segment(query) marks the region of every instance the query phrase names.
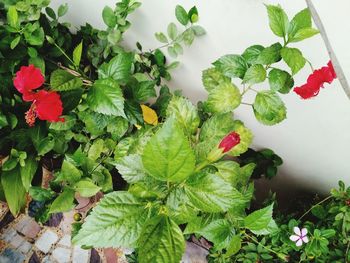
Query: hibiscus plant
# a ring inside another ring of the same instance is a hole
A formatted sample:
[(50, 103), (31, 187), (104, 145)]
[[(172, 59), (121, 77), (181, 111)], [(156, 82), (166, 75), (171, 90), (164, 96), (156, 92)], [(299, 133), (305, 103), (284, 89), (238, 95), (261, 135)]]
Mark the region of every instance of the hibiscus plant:
[[(307, 9), (300, 11), (290, 22), (282, 7), (273, 5), (266, 5), (271, 31), (282, 40), (267, 47), (259, 45), (250, 46), (240, 55), (225, 55), (213, 63), (213, 67), (203, 71), (203, 84), (208, 93), (208, 100), (194, 105), (178, 91), (171, 92), (164, 81), (171, 79), (170, 71), (178, 66), (179, 62), (169, 63), (163, 51), (166, 47), (168, 55), (174, 58), (183, 53), (183, 46), (192, 44), (195, 38), (205, 34), (205, 30), (197, 24), (199, 16), (196, 6), (187, 11), (178, 5), (174, 11), (178, 24), (171, 22), (165, 32), (156, 33), (154, 37), (162, 43), (160, 47), (145, 52), (139, 42), (134, 50), (128, 50), (120, 44), (124, 34), (130, 26), (128, 16), (142, 4), (134, 0), (121, 0), (114, 8), (104, 7), (102, 15), (106, 30), (98, 30), (87, 23), (72, 34), (69, 23), (60, 22), (68, 10), (68, 5), (61, 5), (56, 12), (49, 6), (50, 1), (17, 1), (7, 0), (0, 2), (0, 70), (3, 83), (0, 88), (0, 153), (3, 157), (1, 171), (0, 197), (6, 200), (14, 216), (25, 208), (28, 192), (30, 197), (29, 214), (41, 222), (47, 221), (53, 213), (64, 212), (74, 209), (76, 196), (91, 197), (103, 192), (104, 197), (81, 222), (74, 225), (73, 243), (89, 247), (136, 247), (139, 262), (179, 262), (185, 250), (185, 236), (201, 236), (212, 242), (214, 251), (228, 261), (239, 251), (246, 240), (278, 232), (278, 228), (272, 216), (273, 203), (256, 211), (248, 210), (255, 190), (250, 175), (273, 177), (282, 161), (278, 156), (268, 149), (261, 154), (273, 163), (262, 170), (256, 168), (259, 163), (256, 159), (243, 157), (253, 140), (253, 133), (239, 120), (233, 119), (232, 112), (240, 105), (251, 105), (257, 120), (266, 125), (274, 125), (286, 119), (286, 108), (279, 94), (288, 94), (295, 84), (293, 78), (308, 62), (300, 50), (290, 45), (308, 38), (318, 33), (312, 26), (310, 13)], [(304, 99), (316, 95), (323, 83), (332, 81), (336, 75), (330, 62), (327, 67), (314, 72), (305, 85), (294, 90)], [(48, 187), (40, 187), (42, 176), (40, 165), (53, 172)], [(247, 92), (256, 92), (253, 104), (242, 100)], [(259, 87), (268, 79), (269, 90), (263, 90)], [(286, 255), (282, 252), (275, 254), (285, 261)], [(283, 62), (290, 68), (290, 72), (283, 69)], [(234, 82), (241, 84), (241, 90)]]

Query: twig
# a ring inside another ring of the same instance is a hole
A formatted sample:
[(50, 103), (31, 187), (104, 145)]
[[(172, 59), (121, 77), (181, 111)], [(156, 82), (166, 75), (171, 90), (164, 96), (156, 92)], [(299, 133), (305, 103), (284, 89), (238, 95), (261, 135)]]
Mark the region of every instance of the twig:
[(314, 205), (301, 216), (298, 220), (299, 221), (305, 216), (315, 207), (325, 202), (331, 198), (333, 197), (331, 196), (329, 196), (327, 197), (316, 204)]
[(332, 47), (325, 29), (320, 17), (316, 9), (311, 0), (305, 0), (308, 7), (310, 11), (314, 21), (317, 27), (318, 28), (323, 39), (329, 55), (338, 78), (341, 85), (345, 93), (350, 100), (350, 87), (348, 82), (338, 60)]

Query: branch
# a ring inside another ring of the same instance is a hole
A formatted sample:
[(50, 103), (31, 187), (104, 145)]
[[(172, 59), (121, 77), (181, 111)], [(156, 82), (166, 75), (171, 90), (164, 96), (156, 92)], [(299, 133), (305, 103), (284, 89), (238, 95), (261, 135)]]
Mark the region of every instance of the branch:
[(330, 42), (323, 24), (319, 15), (315, 7), (312, 2), (312, 0), (305, 0), (308, 7), (310, 11), (314, 21), (317, 27), (318, 28), (323, 39), (327, 50), (331, 60), (340, 83), (344, 91), (349, 99), (350, 99), (350, 87), (348, 82), (345, 76), (343, 69), (342, 69), (333, 49)]

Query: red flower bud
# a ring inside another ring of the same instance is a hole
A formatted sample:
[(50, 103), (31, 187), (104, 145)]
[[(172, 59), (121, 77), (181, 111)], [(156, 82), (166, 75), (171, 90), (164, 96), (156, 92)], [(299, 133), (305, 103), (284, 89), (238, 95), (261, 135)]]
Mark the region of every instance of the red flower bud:
[(222, 141), (220, 142), (219, 147), (221, 149), (223, 149), (223, 153), (225, 153), (229, 151), (234, 147), (240, 143), (240, 136), (239, 134), (235, 132), (231, 132), (231, 133), (224, 137)]

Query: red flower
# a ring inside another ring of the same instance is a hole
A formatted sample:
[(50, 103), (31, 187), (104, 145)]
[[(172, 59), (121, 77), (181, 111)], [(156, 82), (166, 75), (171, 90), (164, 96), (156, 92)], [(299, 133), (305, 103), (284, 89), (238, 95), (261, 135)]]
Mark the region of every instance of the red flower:
[(223, 149), (223, 153), (225, 153), (229, 151), (234, 147), (240, 143), (240, 136), (239, 134), (235, 132), (231, 132), (231, 133), (224, 137), (222, 141), (220, 142), (219, 146), (220, 150), (221, 148)]
[(36, 116), (41, 120), (45, 120), (51, 122), (62, 122), (65, 120), (59, 116), (61, 116), (63, 111), (62, 102), (60, 96), (57, 92), (53, 92), (42, 90), (38, 91), (40, 92), (33, 94), (34, 100), (30, 109), (26, 114), (26, 120), (29, 126), (33, 126), (35, 122)]
[(327, 65), (328, 66), (323, 67), (320, 69), (316, 70), (308, 77), (307, 82), (307, 83), (299, 87), (294, 88), (294, 92), (296, 93), (304, 99), (308, 99), (317, 95), (318, 95), (319, 92), (321, 88), (326, 82), (330, 84), (337, 77), (332, 64), (330, 60)]
[(22, 66), (18, 72), (17, 71), (16, 76), (13, 81), (14, 85), (19, 92), (23, 94), (23, 99), (26, 101), (30, 101), (30, 96), (28, 97), (32, 92), (32, 90), (36, 89), (42, 86), (45, 80), (43, 75), (40, 70), (33, 65), (28, 65), (30, 66)]

